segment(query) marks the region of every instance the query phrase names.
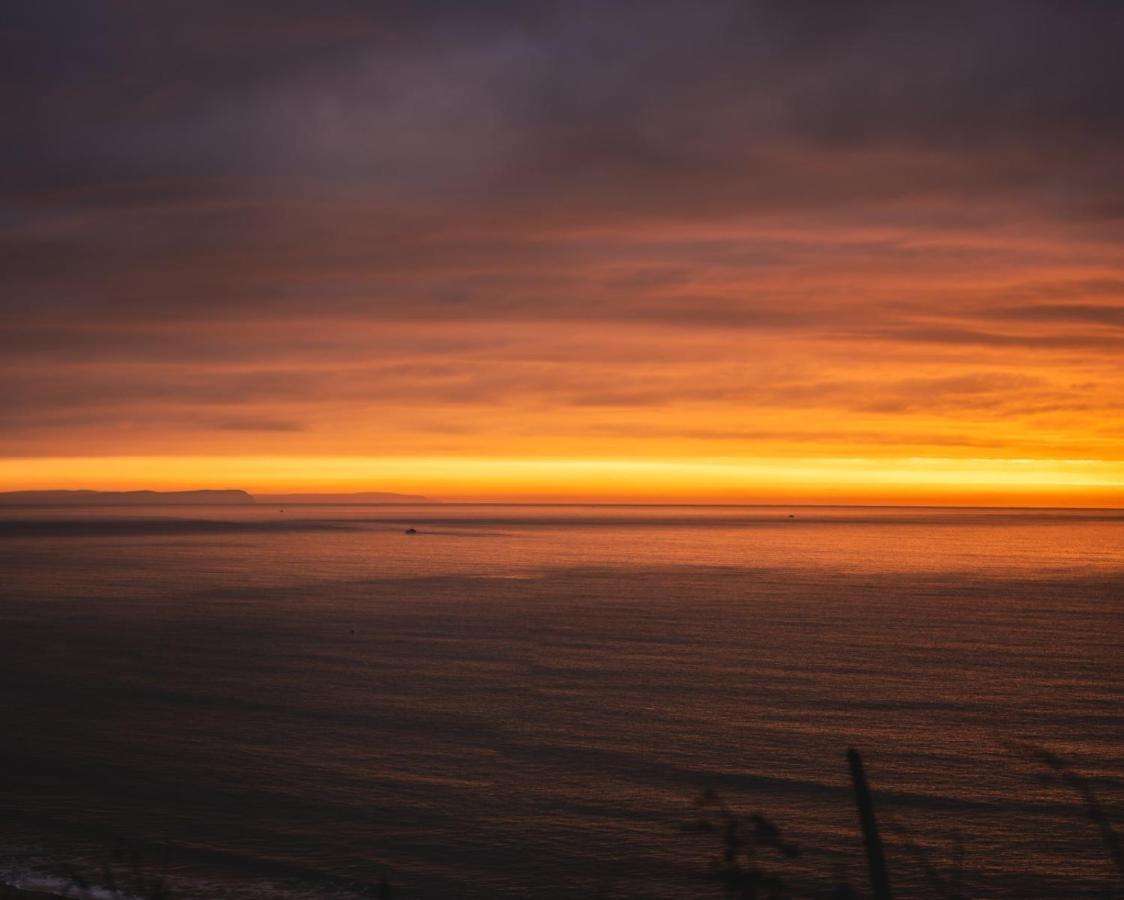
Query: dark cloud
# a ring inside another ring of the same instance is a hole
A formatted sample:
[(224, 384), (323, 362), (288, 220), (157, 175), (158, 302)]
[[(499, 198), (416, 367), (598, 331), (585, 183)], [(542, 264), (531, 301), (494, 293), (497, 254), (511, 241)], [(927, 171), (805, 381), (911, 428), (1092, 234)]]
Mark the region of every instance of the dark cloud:
[(1012, 347), (1054, 350), (1113, 350), (1124, 347), (1124, 336), (1113, 334), (1103, 334), (1073, 333), (1069, 334), (1011, 333), (988, 332), (968, 329), (933, 326), (929, 327), (904, 327), (881, 331), (862, 332), (861, 339), (877, 338), (896, 342), (901, 341), (958, 346), (962, 345), (997, 348)]
[(1034, 304), (1022, 306), (1009, 306), (988, 310), (984, 313), (986, 317), (1010, 321), (1049, 322), (1073, 324), (1097, 324), (1124, 327), (1124, 305), (1104, 305), (1076, 303), (1072, 304)]
[(226, 431), (264, 432), (299, 432), (305, 430), (305, 426), (301, 423), (292, 421), (255, 418), (240, 418), (236, 419), (220, 419), (211, 424), (214, 428)]
[[(599, 214), (614, 203), (680, 211), (682, 206), (739, 202), (794, 205), (852, 201), (870, 192), (909, 193), (1018, 183), (1049, 174), (1048, 192), (1064, 186), (1077, 193), (1108, 174), (1124, 130), (1118, 115), (1121, 66), (1117, 40), (1124, 14), (1116, 3), (1009, 0), (990, 3), (691, 3), (373, 4), (352, 2), (151, 4), (104, 2), (24, 4), (5, 28), (9, 99), (25, 115), (7, 118), (10, 186), (71, 187), (191, 179), (286, 177), (365, 180), (381, 198), (410, 199), (450, 191), (502, 203), (523, 188), (562, 205), (596, 203)], [(860, 167), (863, 153), (923, 154), (880, 184), (838, 178), (838, 167)], [(932, 166), (934, 151), (946, 151), (954, 158)], [(832, 161), (817, 158), (816, 147), (834, 151)], [(982, 176), (969, 163), (984, 152)], [(630, 196), (642, 182), (645, 196)]]

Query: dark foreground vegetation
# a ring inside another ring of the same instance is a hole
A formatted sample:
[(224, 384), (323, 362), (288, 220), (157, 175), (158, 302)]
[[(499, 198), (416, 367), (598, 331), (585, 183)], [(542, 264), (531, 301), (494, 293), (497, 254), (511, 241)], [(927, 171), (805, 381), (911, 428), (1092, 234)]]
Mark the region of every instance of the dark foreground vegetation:
[[(699, 814), (686, 830), (715, 837), (717, 846), (709, 870), (713, 882), (725, 900), (788, 900), (797, 896), (786, 883), (785, 862), (801, 856), (801, 847), (785, 838), (780, 827), (761, 813), (742, 815), (734, 811), (718, 793), (708, 790), (696, 802)], [(95, 879), (72, 874), (66, 887), (54, 894), (0, 885), (0, 900), (39, 900), (87, 897), (93, 892), (110, 900), (175, 900), (169, 884), (167, 851), (157, 862), (143, 858), (137, 844), (119, 838)], [(826, 879), (814, 895), (835, 900), (891, 900), (894, 896), (875, 805), (860, 752), (852, 748), (846, 752), (865, 855), (866, 884), (853, 885), (843, 880)], [(1057, 755), (1038, 747), (1011, 746), (1022, 755), (1032, 757), (1058, 777), (1080, 798), (1085, 815), (1099, 833), (1118, 882), (1114, 887), (1106, 886), (1106, 898), (1124, 896), (1124, 844), (1088, 782)], [(905, 839), (904, 845), (934, 896), (947, 900), (967, 900), (957, 872), (944, 877), (929, 865), (922, 850)], [(384, 876), (373, 883), (347, 885), (350, 892), (378, 900), (391, 900), (396, 891)]]

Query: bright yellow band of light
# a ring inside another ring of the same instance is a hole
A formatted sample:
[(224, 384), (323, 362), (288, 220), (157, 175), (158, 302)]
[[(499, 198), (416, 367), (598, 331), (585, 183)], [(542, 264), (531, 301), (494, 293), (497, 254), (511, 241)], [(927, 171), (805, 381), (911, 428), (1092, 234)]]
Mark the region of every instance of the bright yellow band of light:
[(315, 491), (319, 492), (386, 491), (427, 495), (442, 500), (599, 500), (737, 502), (933, 502), (954, 504), (993, 503), (1020, 505), (1124, 506), (1124, 462), (1096, 460), (893, 458), (739, 458), (631, 460), (591, 459), (556, 459), (320, 457), (113, 456), (0, 459), (0, 486), (5, 490), (94, 488), (102, 490), (235, 488), (263, 492)]

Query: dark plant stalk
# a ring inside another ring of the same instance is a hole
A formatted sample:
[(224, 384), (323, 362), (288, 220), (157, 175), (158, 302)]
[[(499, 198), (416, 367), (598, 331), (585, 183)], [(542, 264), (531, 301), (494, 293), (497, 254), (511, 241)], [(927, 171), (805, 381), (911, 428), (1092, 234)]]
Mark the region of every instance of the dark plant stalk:
[(1064, 781), (1083, 801), (1087, 817), (1098, 829), (1107, 851), (1122, 882), (1124, 882), (1124, 850), (1120, 838), (1096, 796), (1084, 777), (1075, 772), (1065, 760), (1053, 753), (1038, 747), (1037, 754), (1044, 764), (1059, 774)]
[(861, 756), (855, 748), (849, 748), (847, 754), (864, 841), (869, 870), (872, 894), (875, 900), (892, 900), (883, 846), (879, 833), (874, 812), (873, 803), (866, 778)]

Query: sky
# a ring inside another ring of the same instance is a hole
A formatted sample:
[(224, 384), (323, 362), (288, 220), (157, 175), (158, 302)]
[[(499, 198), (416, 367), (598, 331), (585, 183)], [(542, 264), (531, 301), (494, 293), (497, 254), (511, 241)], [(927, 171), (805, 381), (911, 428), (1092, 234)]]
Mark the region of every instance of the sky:
[(2, 269), (0, 488), (391, 490), (455, 499), (651, 500), (1124, 506), (1124, 53), (1124, 4), (1110, 0), (643, 2), (477, 2), (4, 0), (0, 30), (0, 257)]

